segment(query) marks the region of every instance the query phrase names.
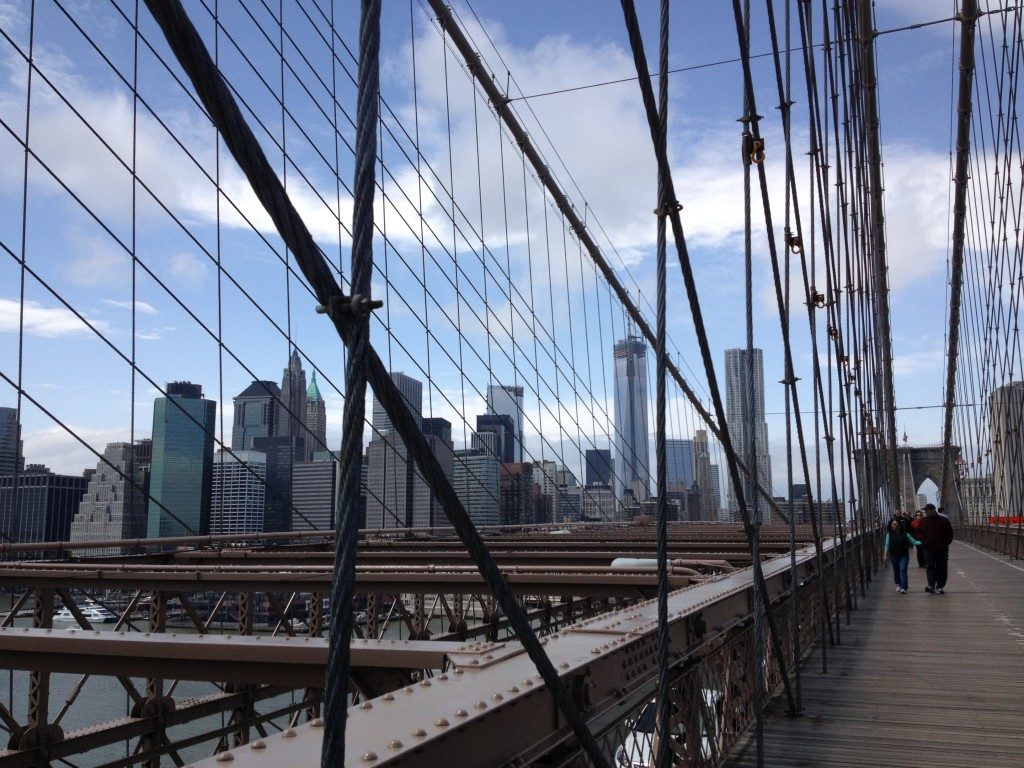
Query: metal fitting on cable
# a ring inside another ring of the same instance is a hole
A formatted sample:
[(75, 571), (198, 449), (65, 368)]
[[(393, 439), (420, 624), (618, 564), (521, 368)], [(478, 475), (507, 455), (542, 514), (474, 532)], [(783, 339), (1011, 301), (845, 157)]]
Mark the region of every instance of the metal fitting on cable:
[(786, 243), (793, 254), (801, 254), (803, 249), (801, 236), (795, 233), (791, 233), (786, 235)]
[(337, 321), (348, 320), (367, 316), (373, 311), (383, 307), (383, 301), (373, 300), (369, 297), (356, 294), (351, 296), (338, 295), (330, 297), (327, 305), (318, 305), (315, 310), (319, 314), (326, 314), (333, 320)]
[(652, 211), (657, 217), (662, 218), (681, 211), (683, 209), (683, 205), (677, 201), (675, 202), (669, 203), (663, 208), (657, 208)]

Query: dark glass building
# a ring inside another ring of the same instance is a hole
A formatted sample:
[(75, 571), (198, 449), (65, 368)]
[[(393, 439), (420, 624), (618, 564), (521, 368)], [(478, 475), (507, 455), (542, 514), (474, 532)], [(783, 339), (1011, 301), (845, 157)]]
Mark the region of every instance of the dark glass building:
[[(515, 450), (517, 444), (515, 426), (511, 416), (504, 414), (485, 414), (476, 416), (476, 431), (477, 435), (489, 433), (494, 434), (497, 457), (500, 462), (512, 464), (515, 460)], [(474, 444), (473, 448), (482, 447)]]
[(186, 382), (175, 382), (166, 385), (167, 396), (155, 399), (152, 435), (152, 456), (147, 534), (149, 538), (209, 533), (213, 453), (216, 401), (204, 399), (201, 386)]
[(24, 467), (24, 462), (22, 450), (22, 443), (20, 437), (20, 427), (17, 416), (17, 409), (9, 407), (0, 407), (0, 475), (14, 474), (16, 470), (20, 472)]
[(612, 462), (610, 449), (586, 449), (585, 454), (585, 482), (586, 486), (598, 485), (611, 487), (612, 481)]
[(231, 445), (232, 451), (253, 450), (253, 438), (273, 436), (279, 434), (281, 417), (280, 405), (281, 395), (281, 388), (274, 381), (254, 381), (234, 398), (234, 413)]
[[(14, 475), (0, 476), (0, 539), (21, 543), (52, 541), (65, 541), (69, 539), (71, 523), (77, 511), (88, 486), (88, 480), (83, 476), (71, 476), (59, 475), (40, 465), (31, 465), (18, 473), (16, 487)], [(46, 556), (41, 551), (38, 556)]]

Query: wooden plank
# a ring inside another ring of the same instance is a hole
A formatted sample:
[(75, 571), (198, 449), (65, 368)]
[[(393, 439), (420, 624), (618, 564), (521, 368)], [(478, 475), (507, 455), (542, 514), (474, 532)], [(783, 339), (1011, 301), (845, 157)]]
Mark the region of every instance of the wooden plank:
[[(878, 571), (866, 598), (842, 630), (843, 645), (829, 649), (829, 674), (822, 675), (818, 651), (803, 665), (803, 715), (797, 719), (786, 716), (784, 702), (771, 702), (765, 729), (765, 765), (795, 768), (857, 766), (964, 768), (971, 766), (1024, 766), (1024, 731), (1019, 724), (1024, 679), (1024, 565), (962, 543), (953, 544), (946, 595), (925, 594), (925, 574), (911, 559), (909, 594), (896, 593), (889, 569)], [(735, 768), (749, 768), (757, 764), (752, 731), (725, 765)]]

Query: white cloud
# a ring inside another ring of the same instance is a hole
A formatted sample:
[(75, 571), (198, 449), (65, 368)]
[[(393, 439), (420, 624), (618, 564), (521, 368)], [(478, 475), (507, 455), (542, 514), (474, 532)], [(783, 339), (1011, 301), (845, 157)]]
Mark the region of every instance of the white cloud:
[(896, 355), (893, 359), (893, 374), (899, 376), (917, 376), (928, 373), (933, 375), (942, 369), (944, 361), (944, 351), (940, 348), (911, 353)]
[[(99, 461), (97, 456), (66, 430), (57, 425), (32, 432), (28, 432), (23, 435), (25, 456), (27, 461), (44, 463), (55, 472), (74, 475), (79, 475), (87, 468), (96, 467)], [(128, 441), (130, 437), (130, 429), (128, 425), (112, 428), (91, 428), (76, 424), (68, 424), (69, 428), (95, 451), (102, 454), (107, 444), (113, 442)], [(147, 433), (137, 432), (135, 438), (149, 437)]]
[[(135, 309), (138, 314), (146, 314), (153, 315), (158, 314), (158, 310), (150, 304), (136, 299), (135, 304)], [(104, 299), (102, 303), (112, 306), (130, 310), (132, 307), (132, 301), (123, 301)]]
[[(26, 300), (23, 305), (23, 326), (26, 333), (37, 336), (50, 338), (92, 332), (89, 328), (70, 311), (62, 307), (47, 307), (31, 300)], [(18, 332), (21, 315), (19, 300), (0, 298), (0, 332)], [(98, 331), (104, 331), (109, 327), (102, 320), (90, 319), (89, 321)]]
[(187, 252), (176, 252), (170, 256), (168, 261), (170, 273), (184, 281), (195, 282), (202, 281), (206, 277), (208, 270), (206, 261), (202, 258)]

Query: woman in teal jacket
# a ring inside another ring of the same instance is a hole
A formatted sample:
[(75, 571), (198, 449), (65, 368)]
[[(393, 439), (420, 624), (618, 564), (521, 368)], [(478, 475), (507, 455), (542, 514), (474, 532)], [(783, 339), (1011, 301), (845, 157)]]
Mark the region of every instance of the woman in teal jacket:
[(908, 574), (909, 554), (911, 546), (918, 546), (922, 543), (912, 537), (910, 533), (898, 519), (893, 519), (886, 534), (883, 546), (883, 560), (887, 555), (893, 568), (893, 575), (897, 590), (901, 594), (906, 594), (908, 587)]

